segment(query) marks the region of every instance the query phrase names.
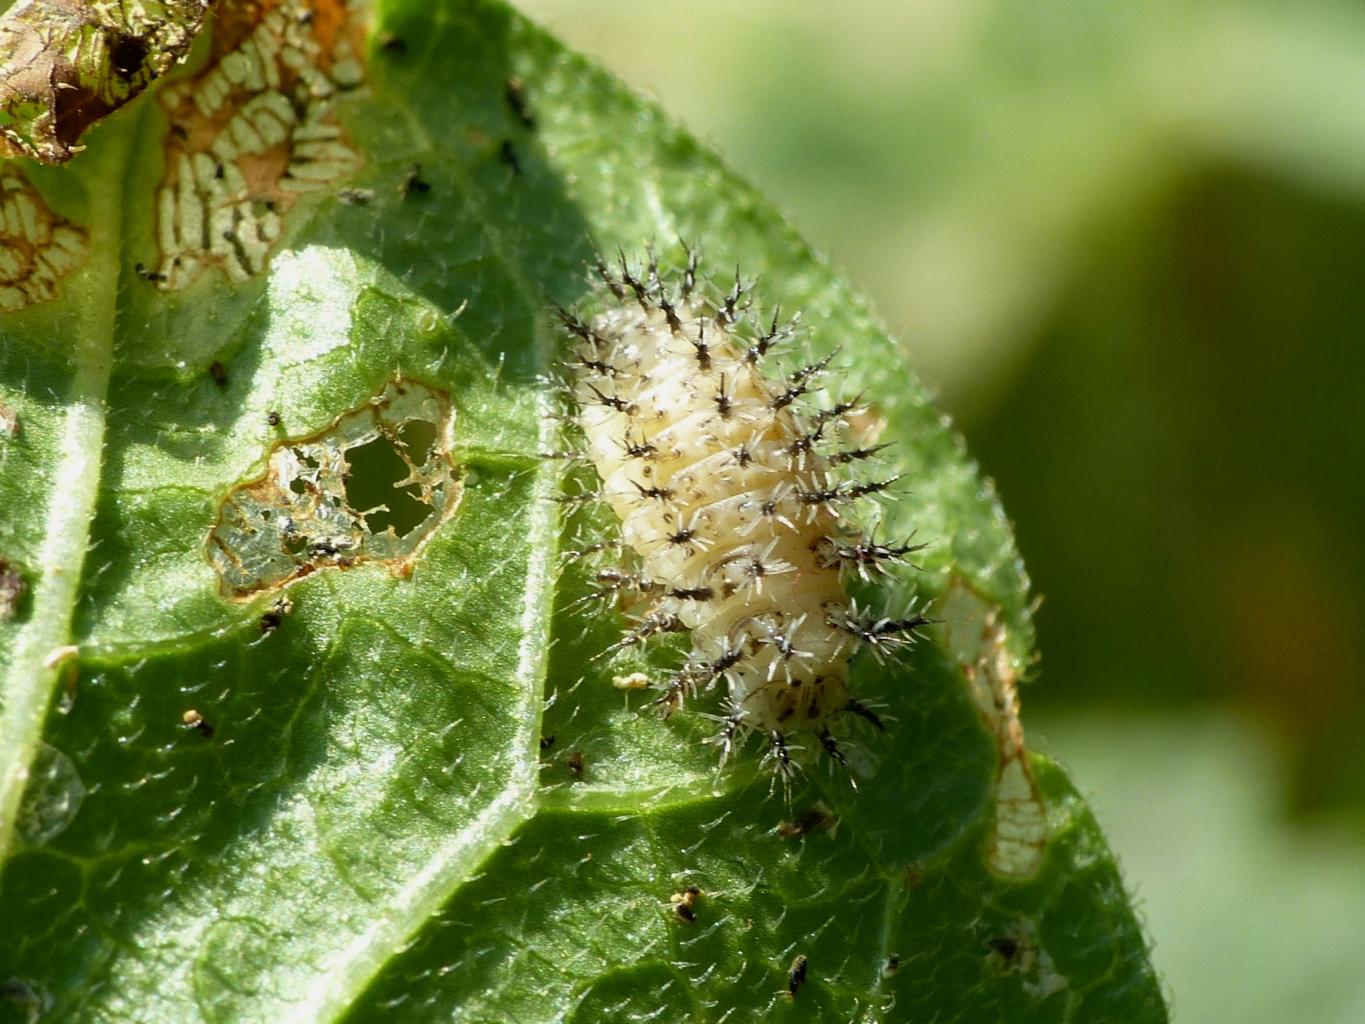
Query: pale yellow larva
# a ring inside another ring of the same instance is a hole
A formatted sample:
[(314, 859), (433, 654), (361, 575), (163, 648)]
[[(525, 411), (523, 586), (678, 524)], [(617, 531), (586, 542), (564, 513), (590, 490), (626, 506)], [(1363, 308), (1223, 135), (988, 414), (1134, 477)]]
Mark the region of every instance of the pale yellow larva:
[(890, 481), (862, 483), (839, 480), (839, 468), (867, 457), (876, 449), (828, 450), (836, 427), (853, 402), (805, 415), (799, 408), (825, 364), (808, 365), (778, 381), (765, 377), (761, 363), (791, 328), (752, 329), (739, 283), (720, 301), (708, 304), (698, 295), (694, 257), (670, 288), (652, 260), (642, 272), (596, 268), (607, 289), (601, 311), (586, 319), (560, 312), (574, 343), (571, 390), (586, 455), (601, 479), (600, 495), (620, 521), (621, 541), (631, 563), (598, 574), (603, 589), (633, 598), (641, 613), (623, 645), (663, 632), (690, 631), (693, 648), (688, 661), (666, 684), (661, 703), (671, 711), (693, 692), (726, 681), (727, 707), (719, 739), (724, 757), (745, 734), (760, 732), (776, 769), (786, 777), (794, 771), (790, 733), (814, 733), (826, 755), (846, 764), (835, 736), (842, 716), (854, 713), (882, 727), (875, 713), (850, 695), (848, 664), (859, 643), (880, 653), (908, 642), (923, 616), (865, 618), (847, 594), (843, 575), (851, 569), (867, 577), (912, 550), (849, 534), (845, 513), (856, 498), (883, 491)]

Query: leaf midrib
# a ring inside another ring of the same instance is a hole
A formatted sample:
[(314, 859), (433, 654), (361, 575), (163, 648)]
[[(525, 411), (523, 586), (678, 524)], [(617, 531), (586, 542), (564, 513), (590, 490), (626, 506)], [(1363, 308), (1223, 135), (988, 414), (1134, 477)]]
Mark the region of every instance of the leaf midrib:
[[(555, 588), (558, 539), (557, 507), (551, 499), (558, 477), (550, 460), (539, 461), (533, 493), (537, 506), (528, 516), (531, 526), (524, 604), (521, 611), (516, 676), (527, 688), (522, 717), (526, 727), (516, 767), (522, 772), (463, 834), (481, 825), (484, 835), (453, 856), (433, 858), (427, 869), (402, 889), (396, 912), (384, 914), (375, 927), (355, 939), (298, 1004), (289, 1020), (305, 1024), (323, 1024), (341, 1019), (391, 955), (402, 949), (479, 865), (521, 825), (535, 814), (538, 804), (538, 744), (548, 668), (549, 640)], [(544, 298), (522, 271), (520, 262), (485, 214), (476, 185), (459, 159), (448, 163), (463, 198), (463, 212), (477, 225), (535, 320), (534, 343), (540, 367), (547, 366), (551, 349), (544, 317), (537, 314)], [(557, 426), (542, 397), (537, 441), (541, 451), (552, 448)], [(425, 128), (417, 124), (418, 135), (426, 152), (438, 152)]]
[(130, 132), (109, 132), (84, 157), (83, 177), (87, 187), (89, 257), (83, 270), (65, 283), (68, 295), (79, 295), (75, 334), (69, 341), (68, 360), (74, 367), (47, 509), (43, 512), (45, 529), (38, 553), (30, 617), (18, 636), (0, 721), (0, 864), (12, 853), (19, 808), (57, 678), (64, 669), (47, 664), (53, 652), (71, 642), (73, 618), (102, 477), (109, 383), (112, 369), (122, 252), (121, 229), (128, 182), (123, 173), (131, 143)]

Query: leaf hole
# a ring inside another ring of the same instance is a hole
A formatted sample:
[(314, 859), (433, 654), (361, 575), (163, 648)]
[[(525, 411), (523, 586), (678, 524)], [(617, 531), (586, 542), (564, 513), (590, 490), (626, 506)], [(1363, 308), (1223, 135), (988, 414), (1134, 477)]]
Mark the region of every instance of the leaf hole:
[(224, 499), (206, 550), (226, 596), (243, 600), (322, 570), (346, 570), (366, 561), (384, 562), (396, 576), (407, 576), (425, 544), (458, 504), (464, 484), (450, 457), (455, 415), (448, 394), (414, 381), (395, 378), (377, 394), (315, 433), (276, 441), (268, 448), (264, 475), (235, 486)]
[(405, 448), (414, 465), (420, 466), (426, 463), (436, 442), (436, 425), (424, 420), (414, 419), (404, 424), (398, 433), (399, 440)]
[[(431, 507), (420, 499), (420, 492), (412, 481), (412, 469), (389, 436), (382, 435), (373, 441), (348, 450), (346, 454), (349, 470), (345, 482), (346, 503), (363, 517), (367, 529), (373, 534), (381, 533), (392, 527), (397, 536), (405, 537), (422, 524), (431, 513)], [(433, 442), (435, 437), (435, 425), (426, 424)]]

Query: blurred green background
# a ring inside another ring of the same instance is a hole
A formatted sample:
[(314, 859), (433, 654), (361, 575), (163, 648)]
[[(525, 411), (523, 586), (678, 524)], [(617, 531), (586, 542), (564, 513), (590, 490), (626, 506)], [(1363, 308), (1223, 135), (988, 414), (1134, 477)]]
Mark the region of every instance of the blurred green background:
[(1331, 2), (920, 0), (757, 0), (643, 4), (612, 0), (523, 0), (520, 6), (670, 109), (785, 207), (803, 232), (869, 294), (1001, 490), (1039, 593), (1042, 663), (1024, 698), (1031, 743), (1072, 767), (1104, 820), (1148, 924), (1179, 1022), (1365, 1022), (1365, 633), (1365, 6)]

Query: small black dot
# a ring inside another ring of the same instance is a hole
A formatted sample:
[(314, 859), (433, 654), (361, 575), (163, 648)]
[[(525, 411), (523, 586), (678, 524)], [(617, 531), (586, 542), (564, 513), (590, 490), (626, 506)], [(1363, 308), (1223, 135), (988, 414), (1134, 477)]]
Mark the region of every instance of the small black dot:
[(522, 165), (518, 154), (511, 140), (503, 140), (499, 149), (499, 160), (510, 169), (514, 175), (520, 175), (522, 171)]

